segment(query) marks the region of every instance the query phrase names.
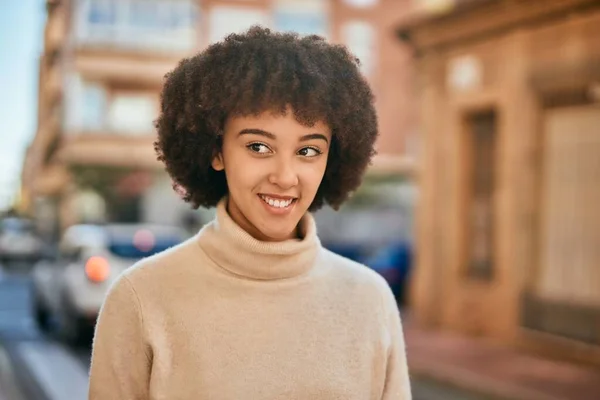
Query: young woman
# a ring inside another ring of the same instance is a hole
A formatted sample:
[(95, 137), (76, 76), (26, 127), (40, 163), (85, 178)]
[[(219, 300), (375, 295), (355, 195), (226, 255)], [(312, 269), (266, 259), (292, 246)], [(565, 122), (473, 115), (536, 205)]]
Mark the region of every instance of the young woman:
[(89, 396), (91, 400), (177, 399), (320, 400), (408, 400), (411, 396), (399, 310), (387, 282), (370, 269), (325, 250), (320, 244), (311, 212), (327, 204), (337, 209), (357, 187), (374, 152), (377, 124), (372, 92), (358, 70), (358, 62), (343, 46), (327, 44), (321, 37), (274, 33), (256, 26), (245, 33), (231, 35), (192, 58), (184, 59), (167, 77), (162, 94), (161, 113), (157, 121), (158, 137), (154, 147), (183, 197), (195, 207), (217, 207), (217, 217), (190, 240), (177, 247), (137, 263), (116, 281), (107, 297), (98, 320), (93, 347)]

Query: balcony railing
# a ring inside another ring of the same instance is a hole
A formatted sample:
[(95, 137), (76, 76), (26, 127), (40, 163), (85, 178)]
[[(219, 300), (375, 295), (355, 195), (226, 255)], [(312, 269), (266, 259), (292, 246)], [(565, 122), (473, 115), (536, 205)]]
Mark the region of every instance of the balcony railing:
[(145, 137), (150, 137), (154, 131), (153, 121), (156, 117), (158, 112), (158, 93), (150, 90), (126, 91), (121, 91), (108, 87), (101, 82), (91, 82), (83, 79), (78, 75), (74, 74), (67, 77), (67, 83), (65, 109), (65, 117), (63, 121), (63, 128), (66, 135), (87, 135)]
[(78, 0), (76, 4), (77, 23), (74, 37), (77, 47), (96, 47), (157, 52), (185, 52), (193, 49), (197, 42), (198, 36), (196, 25), (199, 11), (195, 0)]

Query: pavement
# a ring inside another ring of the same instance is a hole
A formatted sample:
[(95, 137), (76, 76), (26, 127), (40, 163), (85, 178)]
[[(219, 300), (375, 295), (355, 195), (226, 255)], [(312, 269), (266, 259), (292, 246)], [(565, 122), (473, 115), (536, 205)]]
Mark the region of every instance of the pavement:
[(468, 338), (457, 334), (421, 329), (408, 318), (405, 319), (404, 328), (407, 346), (407, 355), (411, 374), (416, 377), (423, 377), (441, 382), (482, 395), (485, 399), (496, 400), (600, 400), (600, 370), (570, 363), (547, 359), (518, 351), (512, 348), (480, 339)]
[[(10, 368), (11, 364), (9, 359), (3, 347), (0, 344), (0, 400), (10, 400), (11, 398), (7, 385), (10, 380), (12, 376), (12, 371)], [(0, 281), (4, 280), (4, 274), (2, 265), (0, 263)]]
[(0, 400), (24, 400), (24, 397), (20, 389), (16, 383), (17, 382), (14, 371), (12, 367), (12, 364), (5, 349), (0, 344)]

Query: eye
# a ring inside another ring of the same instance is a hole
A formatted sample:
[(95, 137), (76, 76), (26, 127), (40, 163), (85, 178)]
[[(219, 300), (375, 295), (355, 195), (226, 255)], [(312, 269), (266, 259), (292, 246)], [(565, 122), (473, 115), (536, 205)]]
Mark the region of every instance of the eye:
[(249, 150), (255, 153), (264, 154), (270, 153), (271, 151), (269, 147), (263, 143), (255, 142), (256, 143), (251, 143), (246, 146)]
[(308, 158), (317, 156), (323, 153), (320, 149), (313, 147), (304, 147), (298, 151), (298, 155), (300, 155), (304, 157), (308, 157)]

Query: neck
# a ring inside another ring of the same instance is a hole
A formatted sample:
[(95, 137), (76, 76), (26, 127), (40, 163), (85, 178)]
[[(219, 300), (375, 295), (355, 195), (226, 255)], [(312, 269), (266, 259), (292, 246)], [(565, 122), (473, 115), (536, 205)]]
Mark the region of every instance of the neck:
[(240, 277), (259, 280), (269, 280), (290, 278), (301, 275), (311, 270), (315, 262), (320, 246), (316, 233), (316, 228), (313, 217), (308, 213), (302, 218), (298, 226), (298, 237), (276, 242), (262, 241), (253, 236), (234, 220), (227, 210), (225, 198), (217, 207), (217, 215), (215, 220), (203, 228), (198, 235), (199, 244), (207, 255), (219, 267), (227, 272)]

